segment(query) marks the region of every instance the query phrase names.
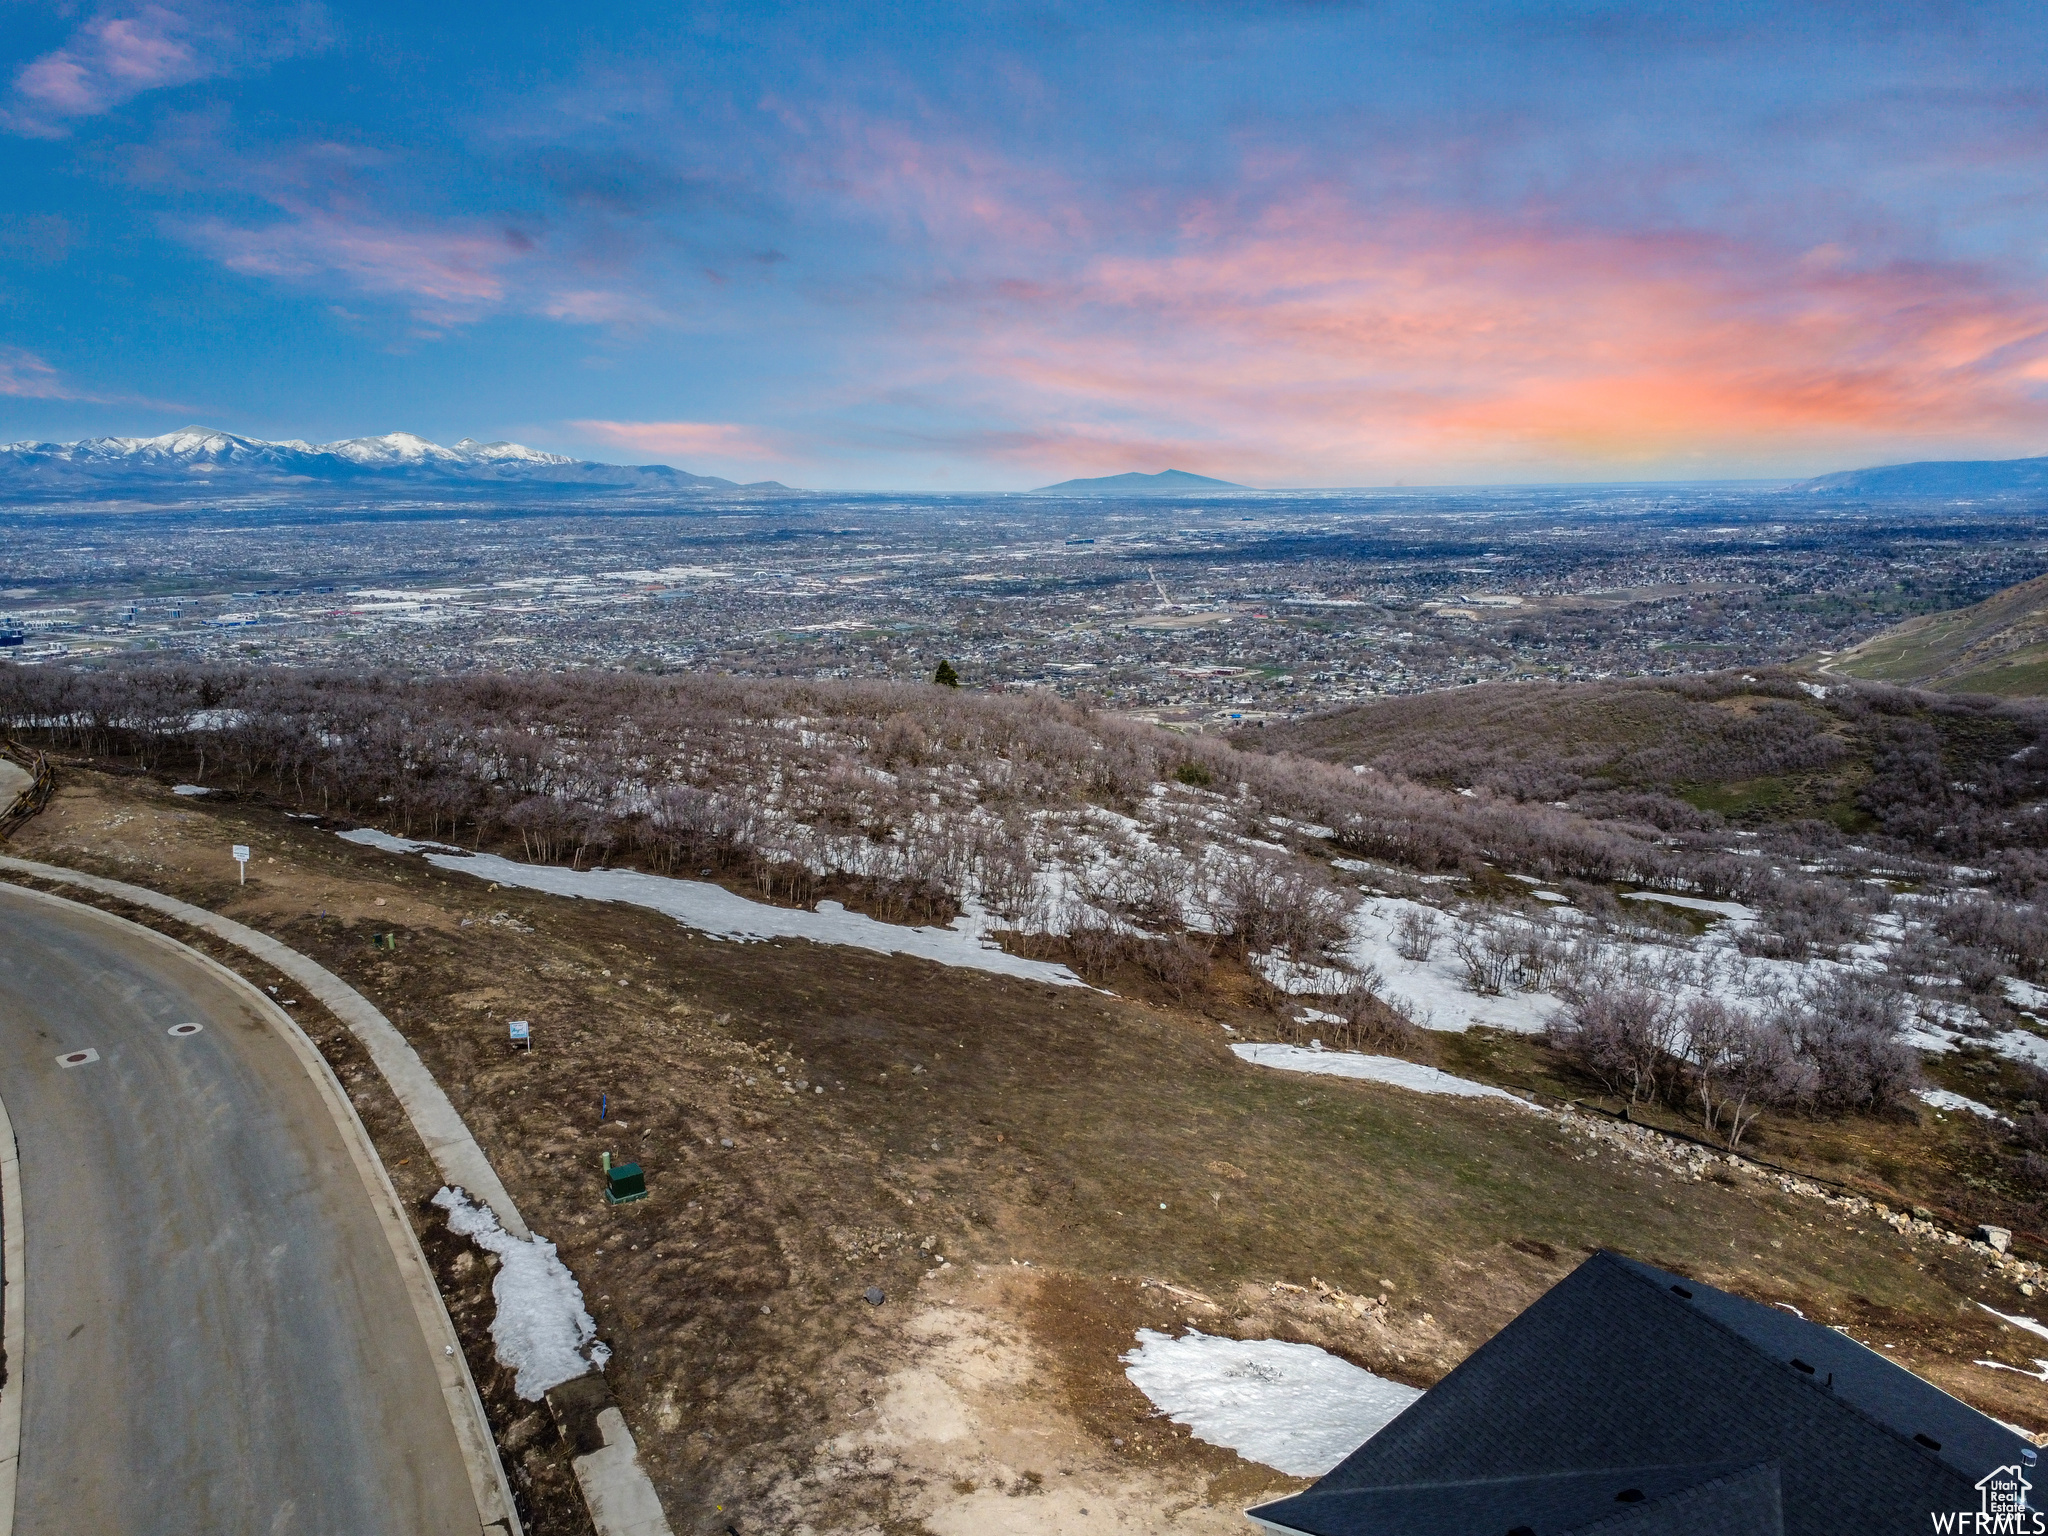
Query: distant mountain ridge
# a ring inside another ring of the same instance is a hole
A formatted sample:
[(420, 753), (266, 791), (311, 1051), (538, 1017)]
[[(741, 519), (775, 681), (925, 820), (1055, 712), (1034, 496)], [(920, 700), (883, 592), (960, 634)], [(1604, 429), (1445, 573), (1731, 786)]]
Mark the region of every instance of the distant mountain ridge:
[(1152, 474), (1132, 472), (1106, 477), (1072, 479), (1039, 488), (1033, 493), (1113, 494), (1207, 490), (1245, 490), (1250, 488), (1230, 482), (1172, 469)]
[(1793, 489), (1818, 494), (1922, 496), (1965, 496), (2048, 490), (2048, 456), (1986, 461), (1926, 461), (1866, 468), (1823, 475), (1796, 485)]
[(406, 432), (317, 444), (299, 440), (266, 441), (197, 426), (154, 437), (100, 437), (68, 443), (22, 442), (0, 445), (0, 499), (117, 494), (128, 488), (139, 492), (341, 488), (373, 489), (381, 485), (562, 488), (589, 492), (648, 493), (685, 490), (788, 489), (773, 481), (742, 485), (719, 477), (694, 475), (665, 465), (617, 465), (578, 460), (509, 442), (480, 443), (466, 437), (449, 448)]

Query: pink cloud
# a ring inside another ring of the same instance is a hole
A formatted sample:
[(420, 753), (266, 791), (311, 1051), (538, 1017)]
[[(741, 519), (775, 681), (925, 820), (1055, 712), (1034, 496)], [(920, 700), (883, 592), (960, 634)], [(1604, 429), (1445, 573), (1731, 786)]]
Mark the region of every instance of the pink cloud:
[(678, 421), (658, 422), (582, 419), (567, 423), (593, 441), (638, 452), (687, 457), (715, 456), (724, 458), (765, 459), (778, 457), (776, 450), (754, 428), (732, 423)]
[(56, 369), (35, 354), (19, 348), (0, 348), (0, 395), (13, 398), (74, 400), (84, 398), (63, 383)]
[(573, 323), (607, 325), (665, 321), (670, 317), (657, 306), (638, 296), (600, 289), (574, 289), (554, 292), (541, 302), (540, 312), (549, 318)]
[(2048, 424), (2048, 301), (1968, 264), (1858, 264), (1840, 251), (1814, 259), (1715, 237), (1559, 231), (1416, 211), (1368, 219), (1334, 199), (1307, 197), (1247, 226), (1205, 235), (1166, 257), (1098, 256), (1072, 281), (988, 285), (967, 328), (949, 294), (916, 339), (939, 354), (923, 366), (930, 380), (985, 380), (990, 400), (1080, 466), (1113, 463), (1126, 443), (1181, 456), (1181, 467), (1353, 482), (1431, 471), (1477, 475), (1539, 465), (1576, 473), (1650, 466), (1676, 473), (1698, 458), (1750, 463), (1837, 452), (1886, 453), (1903, 443), (1949, 439), (2035, 452)]
[(0, 398), (72, 401), (76, 402), (141, 406), (155, 410), (174, 410), (184, 408), (173, 402), (164, 402), (131, 395), (109, 395), (81, 390), (67, 381), (59, 371), (38, 355), (19, 347), (0, 346)]
[(434, 325), (460, 323), (499, 306), (507, 293), (503, 269), (524, 257), (531, 244), (500, 231), (437, 228), (413, 229), (331, 210), (301, 209), (291, 218), (267, 226), (245, 227), (214, 221), (187, 226), (187, 237), (235, 272), (301, 282), (336, 275), (361, 293), (409, 299), (416, 317)]
[(61, 137), (72, 120), (104, 113), (144, 93), (227, 74), (250, 63), (283, 57), (318, 46), (324, 39), (321, 18), (316, 6), (270, 14), (247, 9), (225, 12), (203, 2), (179, 8), (159, 3), (102, 12), (83, 24), (61, 48), (30, 61), (15, 74), (9, 105), (0, 109), (0, 127), (33, 137)]
[(1091, 238), (1092, 216), (1081, 188), (1048, 161), (1018, 159), (966, 133), (935, 123), (918, 124), (845, 110), (816, 115), (783, 106), (778, 113), (808, 151), (789, 157), (783, 168), (807, 199), (823, 193), (842, 201), (856, 217), (879, 221), (901, 240), (932, 240), (943, 260), (984, 245), (1009, 253), (1082, 249)]

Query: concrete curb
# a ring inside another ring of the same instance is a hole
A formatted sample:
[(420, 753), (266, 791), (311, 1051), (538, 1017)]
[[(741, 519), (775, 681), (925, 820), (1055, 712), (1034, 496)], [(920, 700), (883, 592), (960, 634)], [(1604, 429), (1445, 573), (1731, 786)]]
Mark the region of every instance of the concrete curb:
[(348, 1150), (397, 1265), (449, 1414), (476, 1506), (480, 1536), (520, 1536), (521, 1527), (483, 1407), (433, 1275), (402, 1208), (399, 1197), (343, 1086), (294, 1018), (246, 978), (217, 961), (159, 932), (106, 912), (39, 891), (15, 887), (20, 894), (132, 930), (144, 939), (197, 964), (249, 999), (287, 1045), (320, 1092)]
[[(156, 891), (56, 866), (0, 855), (0, 870), (77, 886), (135, 904), (205, 931), (247, 952), (304, 987), (360, 1039), (426, 1145), (443, 1179), (491, 1207), (505, 1230), (522, 1239), (531, 1235), (511, 1198), (451, 1102), (405, 1038), (367, 998), (318, 963), (258, 931)], [(622, 1416), (612, 1407), (604, 1414), (604, 1447), (571, 1461), (598, 1536), (673, 1536)], [(268, 1010), (284, 1020), (340, 1096), (387, 1193), (390, 1180), (332, 1072), (294, 1021), (246, 979), (208, 960), (251, 991)], [(481, 1406), (459, 1347), (455, 1352), (504, 1502), (510, 1533), (520, 1530)], [(451, 1338), (455, 1336), (436, 1287), (432, 1302)], [(414, 1255), (420, 1254), (412, 1230), (398, 1214)], [(422, 1255), (419, 1260), (430, 1288), (434, 1286)]]
[(4, 1103), (0, 1103), (0, 1227), (5, 1227), (0, 1243), (5, 1258), (0, 1260), (0, 1344), (4, 1344), (8, 1380), (0, 1389), (0, 1536), (11, 1536), (14, 1524), (25, 1374), (25, 1231), (17, 1149), (14, 1134)]

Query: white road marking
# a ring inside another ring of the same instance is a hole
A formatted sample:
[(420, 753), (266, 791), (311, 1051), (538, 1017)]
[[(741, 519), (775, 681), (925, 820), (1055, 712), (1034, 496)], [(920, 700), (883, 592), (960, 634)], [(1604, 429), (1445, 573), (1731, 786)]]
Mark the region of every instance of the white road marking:
[(95, 1048), (85, 1048), (60, 1055), (56, 1058), (60, 1067), (69, 1068), (99, 1061), (99, 1054)]
[(185, 1037), (201, 1032), (203, 1025), (195, 1022), (185, 1022), (170, 1027), (167, 1032), (171, 1037)]

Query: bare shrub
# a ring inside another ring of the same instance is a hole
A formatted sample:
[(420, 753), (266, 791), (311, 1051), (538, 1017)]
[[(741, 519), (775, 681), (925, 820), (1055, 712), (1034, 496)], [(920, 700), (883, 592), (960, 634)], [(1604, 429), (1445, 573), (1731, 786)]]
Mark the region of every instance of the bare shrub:
[(1631, 1104), (1664, 1099), (1675, 1077), (1681, 1033), (1676, 1011), (1664, 995), (1644, 988), (1623, 984), (1589, 992), (1572, 1003), (1552, 1021), (1546, 1034), (1552, 1044), (1618, 1096), (1625, 1096)]
[(1457, 935), (1453, 941), (1453, 950), (1464, 969), (1466, 984), (1475, 993), (1486, 996), (1501, 995), (1519, 978), (1522, 947), (1521, 936), (1503, 923), (1494, 920)]
[(1799, 1087), (1800, 1096), (1818, 1113), (1879, 1112), (1900, 1103), (1920, 1082), (1916, 1052), (1901, 1038), (1905, 1014), (1899, 992), (1882, 979), (1842, 972), (1816, 981), (1786, 1018), (1797, 1058), (1808, 1074)]
[(1345, 990), (1336, 996), (1329, 1011), (1338, 1015), (1338, 1022), (1326, 1026), (1332, 1033), (1333, 1042), (1346, 1049), (1370, 1052), (1411, 1052), (1417, 1047), (1419, 1031), (1413, 1022), (1378, 996), (1383, 980), (1376, 968), (1369, 968), (1352, 977)]
[(1212, 956), (1209, 949), (1185, 936), (1175, 935), (1145, 941), (1138, 956), (1144, 971), (1176, 1001), (1183, 1001), (1207, 988), (1212, 971)]
[(1298, 958), (1315, 958), (1340, 945), (1347, 934), (1347, 906), (1340, 895), (1299, 868), (1274, 858), (1244, 856), (1228, 860), (1213, 883), (1209, 904), (1210, 915), (1219, 932), (1230, 937), (1244, 954), (1281, 951)]
[(1037, 893), (1035, 865), (1027, 843), (1020, 837), (983, 839), (977, 862), (977, 887), (982, 901), (990, 909), (1008, 918), (1019, 919), (1030, 908)]
[(1415, 962), (1424, 962), (1429, 959), (1442, 932), (1442, 920), (1435, 910), (1419, 905), (1410, 905), (1403, 908), (1394, 925), (1394, 939), (1397, 952), (1402, 958)]
[(1526, 922), (1511, 933), (1515, 941), (1515, 960), (1518, 984), (1526, 990), (1545, 991), (1566, 967), (1570, 953), (1568, 944), (1561, 939), (1547, 915)]
[(1737, 932), (1737, 943), (1745, 954), (1763, 958), (1799, 960), (1817, 953), (1832, 954), (1863, 937), (1869, 917), (1861, 899), (1841, 882), (1779, 878), (1757, 893), (1764, 920)]
[(1132, 958), (1143, 939), (1125, 926), (1095, 911), (1085, 910), (1069, 925), (1066, 938), (1071, 964), (1085, 978), (1098, 983), (1105, 980)]
[(2033, 905), (2017, 905), (1973, 892), (1953, 897), (1936, 910), (1933, 922), (1934, 929), (1955, 947), (1985, 952), (2023, 977), (2038, 978), (2048, 966), (2048, 914)]

